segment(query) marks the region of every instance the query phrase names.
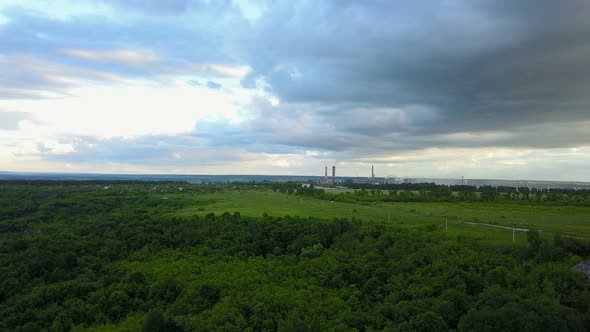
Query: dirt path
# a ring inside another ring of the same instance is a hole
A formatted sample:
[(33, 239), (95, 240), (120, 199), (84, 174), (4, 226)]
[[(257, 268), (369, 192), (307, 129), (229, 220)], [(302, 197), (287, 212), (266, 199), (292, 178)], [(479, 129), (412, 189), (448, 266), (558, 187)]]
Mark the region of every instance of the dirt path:
[[(480, 226), (487, 226), (492, 227), (505, 229), (510, 230), (514, 229), (513, 228), (509, 226), (505, 226), (490, 224), (485, 223), (467, 222), (463, 222), (463, 224), (466, 224)], [(530, 229), (524, 228), (514, 228), (515, 231), (527, 232)], [(542, 232), (545, 230), (539, 229), (536, 231)]]
[[(485, 226), (499, 228), (508, 230), (512, 230), (513, 228), (514, 227), (498, 225), (484, 223), (470, 222), (463, 222), (461, 223), (470, 225), (479, 226)], [(516, 231), (523, 232), (527, 232), (531, 229), (515, 227), (514, 230)], [(567, 235), (563, 235), (563, 234), (560, 236), (564, 237), (580, 239), (586, 239), (582, 237)], [(541, 232), (546, 232), (551, 233), (551, 231), (549, 231), (541, 229), (536, 229), (536, 231)]]

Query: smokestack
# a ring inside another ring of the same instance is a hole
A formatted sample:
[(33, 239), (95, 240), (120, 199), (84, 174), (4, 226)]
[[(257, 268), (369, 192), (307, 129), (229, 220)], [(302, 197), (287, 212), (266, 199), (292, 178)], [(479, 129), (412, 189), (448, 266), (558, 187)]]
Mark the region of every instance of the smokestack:
[(374, 167), (372, 164), (372, 168), (371, 173), (372, 175), (371, 176), (373, 180), (375, 176), (374, 173)]
[(328, 182), (328, 169), (326, 165), (325, 167), (325, 171), (324, 184), (327, 184)]
[(335, 184), (336, 171), (336, 167), (334, 166), (332, 166), (332, 184)]

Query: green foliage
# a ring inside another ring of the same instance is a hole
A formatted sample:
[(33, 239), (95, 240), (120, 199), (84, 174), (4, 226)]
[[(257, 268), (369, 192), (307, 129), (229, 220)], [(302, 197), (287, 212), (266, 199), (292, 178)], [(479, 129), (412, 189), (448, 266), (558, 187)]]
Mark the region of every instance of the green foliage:
[(308, 323), (301, 319), (295, 316), (290, 316), (284, 320), (279, 320), (277, 331), (280, 332), (322, 332), (319, 321), (315, 316), (310, 323)]
[[(464, 202), (472, 203), (477, 202), (490, 202), (504, 204), (550, 205), (557, 206), (569, 205), (574, 206), (590, 206), (590, 189), (581, 190), (571, 189), (539, 189), (522, 187), (518, 188), (502, 186), (494, 187), (488, 185), (479, 187), (459, 185), (438, 185), (434, 183), (398, 184), (372, 184), (350, 183), (352, 190), (337, 194), (331, 194), (323, 189), (305, 188), (299, 188), (299, 183), (276, 183), (271, 185), (274, 191), (350, 203), (355, 202)], [(383, 190), (388, 190), (387, 195)]]
[(145, 319), (144, 324), (142, 330), (144, 332), (172, 332), (178, 330), (175, 324), (164, 317), (161, 311), (157, 310), (153, 310), (148, 313)]
[(316, 258), (320, 256), (324, 250), (324, 246), (320, 243), (318, 243), (311, 246), (305, 247), (301, 249), (300, 259), (301, 258), (309, 259), (313, 258)]
[(529, 246), (529, 250), (532, 254), (536, 254), (538, 253), (541, 246), (541, 239), (538, 231), (532, 230), (531, 230), (527, 232), (527, 239)]
[[(106, 190), (94, 184), (62, 186), (13, 186), (0, 192), (0, 238), (0, 331), (104, 331), (108, 330), (151, 331), (443, 331), (549, 330), (580, 331), (590, 328), (590, 288), (584, 275), (571, 269), (572, 264), (588, 256), (590, 249), (584, 241), (557, 235), (550, 239), (536, 232), (527, 232), (528, 246), (505, 248), (482, 247), (479, 242), (449, 237), (436, 226), (401, 228), (397, 224), (361, 223), (334, 217), (330, 220), (294, 216), (254, 218), (245, 213), (209, 211), (201, 216), (176, 217), (175, 212), (210, 194), (221, 195), (214, 186), (189, 186), (175, 199), (161, 199), (162, 190), (170, 198), (176, 184), (158, 184), (158, 194), (153, 194), (154, 184), (126, 184)], [(392, 196), (371, 188), (365, 191), (365, 196), (380, 198)], [(449, 191), (437, 188), (436, 197), (448, 197)], [(426, 208), (420, 206), (412, 215), (423, 214)], [(241, 195), (240, 186), (235, 187), (234, 194)]]
[(169, 303), (173, 303), (182, 291), (182, 287), (177, 283), (175, 279), (171, 278), (166, 278), (166, 279), (155, 284), (151, 291), (151, 298), (156, 302)]

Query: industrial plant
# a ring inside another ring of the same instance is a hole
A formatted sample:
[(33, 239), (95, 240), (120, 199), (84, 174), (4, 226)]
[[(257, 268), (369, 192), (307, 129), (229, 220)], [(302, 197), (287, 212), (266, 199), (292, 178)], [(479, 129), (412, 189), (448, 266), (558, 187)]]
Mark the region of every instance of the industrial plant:
[(318, 179), (316, 184), (327, 187), (335, 187), (339, 184), (368, 184), (379, 185), (384, 184), (407, 183), (415, 183), (418, 181), (414, 178), (398, 178), (393, 176), (381, 177), (377, 177), (375, 174), (375, 168), (372, 164), (370, 175), (369, 177), (344, 177), (336, 178), (336, 166), (332, 166), (332, 173), (331, 178), (329, 178), (328, 171), (328, 166), (325, 166), (324, 171), (324, 176), (322, 180)]

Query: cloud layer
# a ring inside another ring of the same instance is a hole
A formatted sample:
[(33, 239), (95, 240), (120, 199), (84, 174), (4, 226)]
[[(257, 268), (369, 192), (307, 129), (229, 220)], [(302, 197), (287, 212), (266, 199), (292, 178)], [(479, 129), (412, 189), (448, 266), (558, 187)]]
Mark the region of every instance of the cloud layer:
[[(409, 2), (377, 1), (299, 1), (295, 2), (201, 1), (59, 1), (51, 7), (25, 1), (0, 5), (0, 135), (7, 143), (0, 146), (0, 167), (16, 171), (14, 164), (26, 157), (31, 169), (46, 162), (58, 171), (61, 163), (87, 170), (84, 165), (129, 165), (162, 171), (243, 173), (246, 169), (261, 173), (291, 172), (317, 175), (325, 164), (336, 163), (350, 176), (372, 163), (384, 165), (386, 174), (425, 176), (513, 177), (590, 180), (583, 166), (588, 159), (581, 154), (590, 144), (590, 38), (590, 2), (574, 0), (556, 1), (452, 0)], [(491, 151), (504, 151), (489, 158), (477, 158)], [(544, 172), (535, 172), (543, 161), (548, 165)]]

